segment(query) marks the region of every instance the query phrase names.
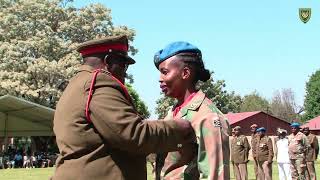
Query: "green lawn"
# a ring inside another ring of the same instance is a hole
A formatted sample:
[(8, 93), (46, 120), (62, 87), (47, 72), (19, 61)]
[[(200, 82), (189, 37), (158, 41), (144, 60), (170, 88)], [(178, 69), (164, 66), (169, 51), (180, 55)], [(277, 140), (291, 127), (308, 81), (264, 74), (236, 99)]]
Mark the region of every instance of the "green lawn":
[[(33, 169), (0, 169), (0, 180), (46, 180), (53, 174), (54, 170), (54, 168), (35, 168)], [(249, 179), (254, 179), (253, 164), (249, 163), (248, 167), (249, 175)], [(278, 180), (278, 170), (275, 162), (273, 165), (273, 180)], [(316, 165), (317, 174), (317, 178), (320, 179), (320, 162), (319, 159)], [(151, 165), (150, 167), (148, 163), (148, 180), (150, 180), (154, 179), (152, 174), (151, 173)], [(234, 179), (233, 173), (231, 167), (231, 179)]]

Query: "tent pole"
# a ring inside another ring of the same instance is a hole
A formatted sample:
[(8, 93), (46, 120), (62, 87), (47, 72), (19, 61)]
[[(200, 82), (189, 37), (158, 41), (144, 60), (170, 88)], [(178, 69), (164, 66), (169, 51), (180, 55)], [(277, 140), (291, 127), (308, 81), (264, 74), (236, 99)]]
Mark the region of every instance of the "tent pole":
[(8, 113), (5, 113), (5, 122), (4, 137), (4, 146), (5, 144), (4, 148), (5, 146), (4, 152), (7, 152), (8, 148), (8, 131), (7, 133), (8, 127), (7, 128), (8, 124)]

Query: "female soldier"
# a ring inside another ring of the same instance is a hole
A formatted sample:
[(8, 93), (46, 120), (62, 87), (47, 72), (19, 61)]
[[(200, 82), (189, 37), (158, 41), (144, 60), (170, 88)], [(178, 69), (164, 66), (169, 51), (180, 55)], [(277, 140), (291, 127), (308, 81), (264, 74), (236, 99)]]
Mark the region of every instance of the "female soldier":
[(196, 85), (199, 80), (204, 82), (210, 79), (210, 72), (204, 67), (201, 52), (197, 47), (187, 42), (175, 42), (170, 44), (155, 54), (154, 61), (155, 65), (160, 72), (160, 87), (165, 95), (176, 99), (177, 103), (168, 113), (165, 119), (180, 118), (190, 121), (195, 132), (198, 151), (193, 160), (188, 165), (179, 167), (178, 161), (184, 158), (179, 156), (179, 152), (171, 152), (161, 158), (157, 158), (157, 178), (162, 177), (162, 179), (198, 179), (202, 178), (218, 180), (223, 179), (229, 179), (229, 125), (227, 120), (210, 99), (208, 99), (204, 93), (196, 88)]

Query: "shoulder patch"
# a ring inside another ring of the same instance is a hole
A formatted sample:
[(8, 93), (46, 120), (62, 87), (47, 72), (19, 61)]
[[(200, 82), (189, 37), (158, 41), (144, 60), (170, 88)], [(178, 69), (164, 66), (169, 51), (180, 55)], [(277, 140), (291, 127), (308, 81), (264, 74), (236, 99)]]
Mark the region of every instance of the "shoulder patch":
[(213, 122), (214, 127), (221, 127), (221, 123), (219, 119), (214, 119)]

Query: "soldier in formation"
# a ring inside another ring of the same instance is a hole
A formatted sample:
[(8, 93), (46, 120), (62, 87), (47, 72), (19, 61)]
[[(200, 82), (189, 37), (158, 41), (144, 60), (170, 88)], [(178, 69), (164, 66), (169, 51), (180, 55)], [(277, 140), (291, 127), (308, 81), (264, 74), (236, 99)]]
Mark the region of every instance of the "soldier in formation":
[(257, 143), (255, 149), (256, 147), (256, 158), (258, 165), (258, 180), (272, 180), (272, 165), (274, 153), (273, 150), (273, 146), (271, 138), (266, 135), (265, 136), (266, 129), (263, 127), (261, 127), (257, 129), (258, 137)]
[(301, 132), (300, 131), (300, 124), (296, 122), (295, 122), (291, 124), (291, 133), (288, 138), (289, 144), (289, 153), (290, 163), (291, 175), (293, 180), (305, 180), (307, 175), (306, 174), (306, 154), (308, 147), (308, 141), (306, 136)]
[(306, 154), (306, 162), (308, 175), (307, 179), (314, 180), (316, 180), (316, 176), (315, 165), (314, 163), (317, 159), (319, 152), (319, 146), (317, 137), (314, 134), (310, 133), (309, 127), (304, 127), (303, 130), (303, 132), (306, 136), (308, 140), (309, 145)]
[(233, 165), (234, 174), (236, 179), (237, 180), (247, 180), (248, 178), (247, 164), (248, 162), (249, 151), (251, 148), (248, 141), (247, 137), (241, 134), (241, 127), (239, 126), (235, 126), (237, 127), (233, 128), (234, 133), (234, 137), (231, 142), (231, 161)]
[(257, 124), (253, 124), (250, 126), (251, 136), (251, 140), (252, 154), (254, 169), (255, 178), (257, 179), (258, 175), (258, 164), (256, 158), (256, 152), (255, 148), (257, 143), (258, 136), (256, 131), (258, 126)]

